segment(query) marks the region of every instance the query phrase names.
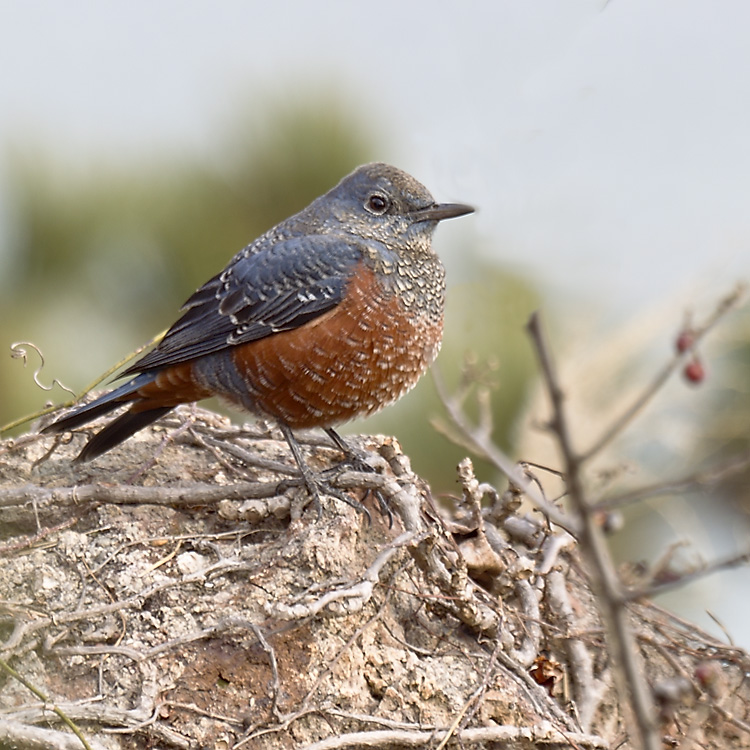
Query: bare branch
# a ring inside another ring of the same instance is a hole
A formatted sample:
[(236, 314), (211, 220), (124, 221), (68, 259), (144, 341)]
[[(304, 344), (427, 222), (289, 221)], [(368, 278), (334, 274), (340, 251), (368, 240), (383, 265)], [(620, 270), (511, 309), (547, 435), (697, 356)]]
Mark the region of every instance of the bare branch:
[[(399, 549), (413, 542), (415, 537), (414, 531), (407, 531), (402, 534), (387, 547), (381, 551), (372, 564), (358, 582), (328, 592), (321, 597), (308, 604), (301, 604), (287, 605), (281, 602), (274, 602), (270, 604), (267, 612), (269, 616), (287, 620), (299, 620), (316, 615), (326, 608), (332, 613), (343, 615), (349, 614), (360, 609), (370, 600), (375, 586), (378, 582), (381, 570), (392, 559)], [(333, 603), (338, 603), (339, 607), (333, 607)]]
[[(500, 726), (465, 729), (457, 732), (452, 736), (458, 741), (465, 744), (489, 743), (518, 743), (531, 744), (536, 747), (568, 745), (572, 747), (593, 748), (610, 748), (609, 743), (602, 738), (595, 735), (572, 732), (562, 732), (549, 724), (530, 727)], [(403, 747), (425, 747), (446, 737), (451, 730), (420, 731), (416, 725), (414, 730), (381, 730), (344, 734), (308, 745), (304, 750), (340, 750), (344, 748), (373, 748), (394, 746)]]
[(750, 468), (750, 453), (746, 453), (703, 470), (684, 477), (648, 485), (604, 499), (592, 505), (592, 510), (610, 510), (630, 505), (636, 502), (661, 495), (668, 495), (715, 484), (727, 478), (741, 473)]
[(87, 747), (91, 750), (106, 750), (100, 742), (94, 742), (84, 745), (76, 736), (56, 730), (37, 727), (5, 719), (0, 719), (0, 747), (15, 748), (23, 748), (23, 750), (78, 750), (82, 747)]
[(583, 641), (572, 635), (576, 628), (576, 620), (564, 577), (559, 571), (551, 571), (546, 581), (546, 591), (552, 608), (559, 617), (565, 630), (565, 635), (570, 665), (573, 672), (573, 679), (575, 694), (575, 703), (581, 724), (584, 730), (588, 730), (604, 695), (606, 684), (595, 677), (592, 657)]
[(677, 352), (652, 381), (623, 413), (606, 428), (601, 436), (594, 441), (590, 447), (577, 457), (580, 462), (588, 461), (596, 455), (622, 432), (640, 413), (651, 401), (675, 371), (688, 359), (692, 357), (696, 346), (728, 313), (740, 306), (744, 298), (746, 291), (745, 285), (740, 284), (729, 294), (719, 302), (716, 308), (706, 321), (699, 327), (692, 329), (692, 343), (681, 352)]
[[(62, 709), (56, 705), (52, 704), (47, 707), (59, 717), (62, 722), (72, 731), (76, 738), (75, 747), (81, 746), (86, 750), (93, 750), (92, 746), (84, 736), (80, 729)], [(22, 684), (38, 698), (46, 704), (50, 704), (50, 699), (46, 694), (15, 670), (4, 660), (0, 658), (0, 668), (15, 680)], [(51, 737), (52, 740), (58, 739), (58, 741), (65, 736), (58, 733), (54, 733), (60, 737)], [(5, 729), (10, 731), (10, 726)]]
[(553, 413), (551, 427), (558, 439), (565, 467), (569, 500), (579, 519), (579, 542), (581, 551), (588, 563), (594, 591), (598, 594), (598, 600), (605, 622), (618, 691), (624, 701), (629, 693), (644, 750), (660, 750), (661, 742), (655, 730), (655, 718), (650, 694), (642, 672), (637, 645), (628, 621), (618, 576), (602, 533), (596, 522), (586, 497), (580, 470), (582, 460), (575, 454), (564, 408), (564, 397), (538, 315), (534, 314), (527, 325), (538, 356), (543, 377), (551, 401)]
[(577, 530), (577, 523), (575, 519), (565, 515), (558, 507), (548, 501), (529, 478), (513, 462), (510, 458), (495, 445), (486, 433), (470, 424), (459, 403), (449, 395), (437, 370), (434, 366), (431, 371), (439, 396), (453, 422), (460, 431), (471, 450), (489, 461), (508, 478), (510, 482), (520, 488), (539, 511), (543, 513), (550, 521), (575, 534)]
[(626, 591), (623, 596), (628, 602), (646, 598), (651, 598), (674, 589), (683, 587), (695, 581), (700, 580), (716, 572), (736, 567), (750, 563), (750, 551), (745, 551), (700, 567), (694, 570), (683, 573), (672, 571), (673, 575), (670, 580), (659, 582), (645, 588)]

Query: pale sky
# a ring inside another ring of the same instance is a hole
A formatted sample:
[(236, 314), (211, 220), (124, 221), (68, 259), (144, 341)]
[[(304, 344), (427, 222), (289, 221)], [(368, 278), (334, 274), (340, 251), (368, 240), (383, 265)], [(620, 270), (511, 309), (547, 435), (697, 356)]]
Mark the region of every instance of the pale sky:
[(750, 85), (749, 4), (741, 0), (551, 0), (466, 2), (382, 0), (377, 4), (339, 1), (268, 3), (229, 0), (211, 4), (194, 0), (57, 2), (52, 0), (20, 2), (0, 2), (0, 189), (8, 150), (31, 139), (85, 167), (98, 158), (184, 150), (210, 159), (236, 111), (270, 95), (282, 98), (297, 87), (338, 87), (369, 115), (391, 145), (381, 157), (416, 174), (439, 198), (472, 201), (480, 210), (471, 224), (489, 254), (527, 270), (564, 294), (593, 294), (616, 308), (649, 303), (689, 287), (710, 296), (750, 270)]

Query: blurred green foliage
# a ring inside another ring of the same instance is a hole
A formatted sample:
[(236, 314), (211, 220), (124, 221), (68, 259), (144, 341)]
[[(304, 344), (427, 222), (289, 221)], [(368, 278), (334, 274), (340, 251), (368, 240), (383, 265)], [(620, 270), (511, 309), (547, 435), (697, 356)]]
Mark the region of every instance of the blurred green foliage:
[[(364, 125), (336, 100), (318, 98), (270, 107), (262, 118), (249, 117), (207, 162), (194, 157), (90, 165), (72, 170), (39, 151), (16, 158), (11, 179), (14, 238), (0, 283), (0, 341), (5, 352), (0, 357), (0, 425), (39, 409), (48, 399), (61, 404), (69, 395), (57, 389), (46, 395), (33, 384), (31, 372), (38, 364), (32, 360), (26, 372), (6, 355), (11, 341), (34, 341), (47, 361), (39, 379), (49, 384), (55, 376), (77, 391), (175, 319), (178, 308), (197, 286), (219, 271), (236, 251), (274, 224), (293, 213), (330, 188), (357, 165), (375, 159), (379, 150)], [(449, 286), (445, 339), (439, 365), (448, 386), (456, 386), (466, 354), (496, 360), (499, 386), (494, 403), (498, 440), (508, 448), (515, 419), (523, 402), (533, 363), (521, 329), (537, 298), (529, 284), (481, 261), (473, 248), (460, 248), (461, 285)], [(443, 413), (428, 376), (404, 401), (354, 429), (398, 435), (418, 470), (431, 479), (436, 490), (451, 490), (455, 485), (455, 464), (467, 453), (430, 428), (430, 418)], [(438, 240), (444, 258), (451, 250)]]
[[(375, 158), (366, 129), (352, 121), (337, 102), (317, 100), (275, 110), (263, 118), (250, 118), (211, 160), (166, 157), (160, 161), (111, 162), (72, 168), (37, 150), (15, 157), (11, 178), (11, 218), (14, 238), (0, 283), (0, 341), (33, 341), (44, 353), (47, 363), (41, 380), (51, 381), (53, 374), (77, 390), (173, 321), (180, 305), (198, 285), (218, 272), (235, 252), (278, 221), (302, 208), (359, 164)], [(45, 399), (15, 362), (10, 370), (7, 349), (0, 362), (0, 385), (7, 396), (0, 403), (0, 424), (39, 408)], [(58, 402), (68, 397), (59, 391), (50, 396)]]

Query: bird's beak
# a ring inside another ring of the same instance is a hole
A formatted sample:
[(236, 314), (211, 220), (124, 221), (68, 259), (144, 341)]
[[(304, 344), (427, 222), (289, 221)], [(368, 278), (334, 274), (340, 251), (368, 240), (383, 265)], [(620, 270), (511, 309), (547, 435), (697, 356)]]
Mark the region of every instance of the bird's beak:
[(446, 219), (458, 217), (474, 212), (474, 208), (467, 205), (446, 203), (444, 204), (434, 204), (413, 212), (412, 215), (415, 221), (440, 221)]

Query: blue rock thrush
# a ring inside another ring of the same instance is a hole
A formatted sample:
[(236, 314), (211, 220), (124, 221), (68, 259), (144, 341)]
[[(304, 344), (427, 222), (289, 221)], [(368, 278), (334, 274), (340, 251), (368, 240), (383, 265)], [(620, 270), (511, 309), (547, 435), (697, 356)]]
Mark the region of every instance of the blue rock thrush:
[(347, 452), (346, 444), (333, 429), (335, 425), (376, 412), (411, 389), (437, 355), (442, 339), (444, 299), (444, 268), (431, 246), (431, 237), (439, 221), (473, 212), (471, 207), (459, 204), (438, 204), (424, 186), (401, 170), (376, 162), (357, 169), (334, 188), (239, 251), (223, 271), (199, 288), (184, 304), (184, 312), (156, 347), (123, 372), (129, 382), (52, 422), (44, 432), (71, 430), (123, 405), (131, 406), (90, 439), (76, 460), (85, 461), (101, 455), (180, 404), (217, 396), (254, 414), (276, 420), (285, 436), (309, 490), (317, 497), (318, 483), (304, 462), (292, 429), (323, 427), (339, 448)]

